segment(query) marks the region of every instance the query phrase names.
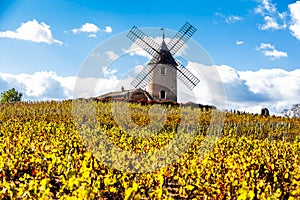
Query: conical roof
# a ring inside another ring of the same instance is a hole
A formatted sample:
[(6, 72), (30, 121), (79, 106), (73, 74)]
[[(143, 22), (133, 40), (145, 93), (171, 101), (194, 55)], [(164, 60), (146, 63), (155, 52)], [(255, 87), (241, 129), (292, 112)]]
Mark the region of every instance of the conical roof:
[(160, 53), (160, 57), (158, 63), (157, 61), (154, 57), (150, 60), (149, 64), (165, 64), (177, 66), (177, 64), (166, 44), (164, 40), (165, 39), (163, 39), (159, 52)]

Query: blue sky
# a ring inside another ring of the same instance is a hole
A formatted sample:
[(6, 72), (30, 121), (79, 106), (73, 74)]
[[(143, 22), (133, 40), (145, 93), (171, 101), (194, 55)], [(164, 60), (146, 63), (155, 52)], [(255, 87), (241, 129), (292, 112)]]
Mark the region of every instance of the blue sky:
[[(0, 5), (0, 85), (0, 91), (13, 86), (24, 92), (27, 99), (37, 99), (66, 98), (70, 96), (71, 84), (71, 77), (75, 77), (84, 61), (94, 48), (108, 39), (119, 33), (129, 31), (133, 25), (140, 27), (163, 27), (177, 31), (186, 21), (190, 22), (198, 31), (191, 37), (204, 48), (212, 59), (215, 65), (220, 67), (221, 76), (227, 73), (228, 77), (223, 77), (229, 85), (226, 89), (229, 105), (235, 108), (246, 109), (251, 106), (250, 111), (257, 111), (257, 105), (261, 106), (276, 105), (273, 112), (278, 112), (289, 105), (296, 102), (300, 93), (297, 83), (299, 79), (298, 71), (300, 63), (300, 1), (258, 0), (222, 0), (178, 2), (169, 0), (161, 1), (118, 1), (114, 0), (106, 1), (93, 0), (87, 1), (46, 0), (42, 1), (34, 0), (15, 1), (11, 0), (1, 0)], [(46, 93), (47, 89), (52, 82), (42, 83), (37, 87), (15, 81), (23, 76), (25, 81), (41, 75), (56, 80), (56, 87), (60, 88), (61, 93), (53, 94)], [(290, 83), (293, 89), (287, 98), (280, 98), (276, 96), (276, 92), (281, 91), (283, 96), (285, 91), (281, 87), (279, 81), (295, 80)], [(254, 99), (255, 94), (264, 98)], [(241, 94), (236, 92), (237, 88), (241, 90)], [(260, 76), (260, 80), (252, 81)], [(266, 92), (265, 87), (270, 87)], [(228, 81), (229, 77), (234, 77)]]

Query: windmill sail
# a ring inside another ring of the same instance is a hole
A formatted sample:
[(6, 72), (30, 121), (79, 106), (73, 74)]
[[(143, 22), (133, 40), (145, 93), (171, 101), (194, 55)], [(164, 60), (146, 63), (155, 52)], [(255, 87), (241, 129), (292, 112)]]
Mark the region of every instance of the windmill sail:
[(185, 67), (180, 63), (177, 61), (178, 66), (174, 66), (177, 70), (177, 77), (191, 90), (201, 81), (195, 76)]
[(163, 40), (162, 45), (159, 45), (152, 39), (140, 30), (135, 26), (133, 27), (127, 35), (127, 37), (137, 44), (147, 52), (153, 56), (149, 63), (137, 76), (131, 83), (135, 88), (139, 87), (143, 88), (147, 85), (157, 72), (157, 67), (160, 63), (170, 67), (174, 67), (177, 71), (176, 76), (191, 90), (201, 81), (195, 76), (186, 68), (180, 63), (174, 59), (172, 55), (176, 54), (176, 53), (188, 40), (197, 30), (190, 24), (187, 21), (182, 28), (178, 32), (171, 40), (166, 46), (163, 34)]
[(133, 27), (127, 35), (127, 37), (137, 44), (156, 59), (156, 61), (158, 61), (160, 57), (160, 55), (159, 51), (160, 45), (158, 44), (152, 39), (135, 26), (133, 26)]
[(158, 64), (154, 65), (146, 65), (146, 66), (136, 77), (131, 83), (135, 88), (139, 87), (140, 88), (145, 88), (150, 81), (153, 77), (155, 73), (157, 73), (158, 69), (157, 71), (156, 67)]
[(172, 55), (174, 55), (188, 40), (196, 31), (197, 29), (192, 26), (192, 25), (187, 22), (184, 25), (171, 40), (167, 45)]

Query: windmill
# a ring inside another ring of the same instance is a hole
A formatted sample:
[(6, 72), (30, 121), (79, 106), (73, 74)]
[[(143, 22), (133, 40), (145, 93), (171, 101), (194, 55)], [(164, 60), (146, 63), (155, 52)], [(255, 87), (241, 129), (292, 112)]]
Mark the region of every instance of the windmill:
[(190, 24), (186, 22), (173, 38), (172, 38), (168, 44), (165, 43), (165, 37), (163, 32), (163, 40), (161, 46), (152, 39), (135, 26), (134, 26), (126, 36), (138, 45), (153, 57), (147, 65), (134, 79), (131, 84), (136, 88), (145, 88), (148, 84), (148, 91), (154, 99), (159, 100), (166, 100), (177, 101), (177, 77), (191, 90), (201, 81), (195, 76), (185, 67), (178, 61), (173, 57), (178, 51), (188, 40), (197, 30)]

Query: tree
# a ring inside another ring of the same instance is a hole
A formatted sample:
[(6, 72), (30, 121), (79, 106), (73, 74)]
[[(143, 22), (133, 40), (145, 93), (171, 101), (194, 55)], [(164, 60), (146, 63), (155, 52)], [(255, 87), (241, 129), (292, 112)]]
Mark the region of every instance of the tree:
[(0, 103), (16, 102), (21, 101), (21, 99), (23, 95), (23, 94), (19, 92), (13, 88), (12, 89), (5, 91), (1, 92), (0, 99)]
[(282, 114), (287, 117), (295, 117), (300, 118), (300, 104), (294, 104), (291, 109), (287, 109), (283, 110)]
[(298, 117), (299, 119), (300, 115), (300, 104), (294, 104), (290, 110), (292, 114), (293, 117)]
[(261, 111), (261, 116), (269, 117), (267, 116), (269, 116), (269, 112), (268, 108), (262, 108)]

